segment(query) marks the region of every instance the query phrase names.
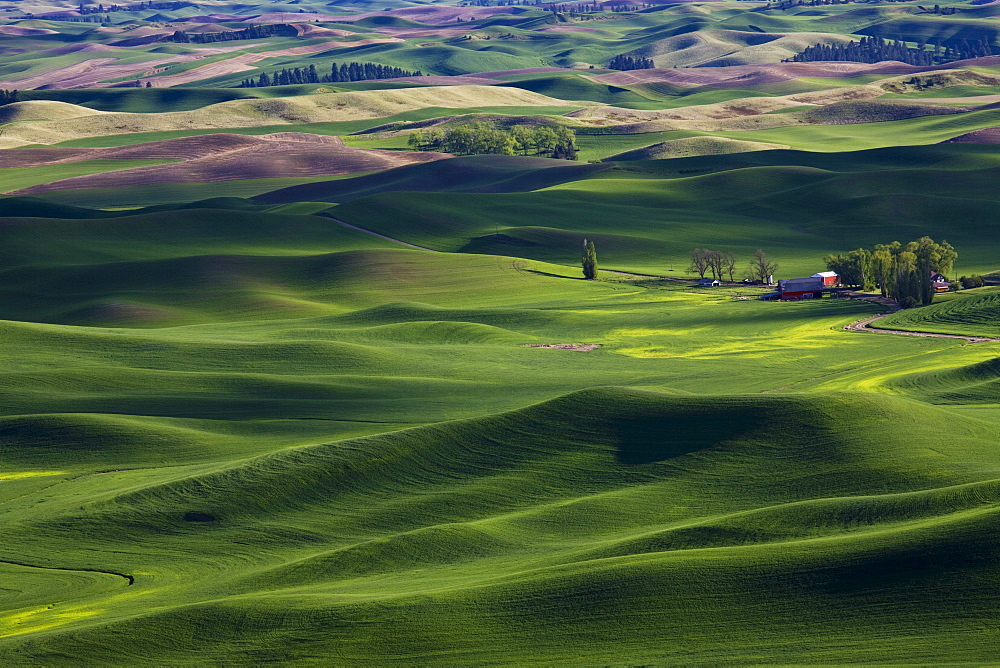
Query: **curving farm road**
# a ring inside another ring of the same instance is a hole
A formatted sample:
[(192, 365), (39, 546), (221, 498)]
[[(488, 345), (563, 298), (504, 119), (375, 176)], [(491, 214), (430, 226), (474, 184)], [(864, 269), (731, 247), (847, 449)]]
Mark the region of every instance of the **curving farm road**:
[(889, 313), (886, 313), (868, 317), (845, 326), (845, 330), (854, 331), (876, 333), (883, 333), (921, 337), (940, 338), (959, 339), (967, 341), (971, 343), (986, 342), (1000, 342), (1000, 338), (996, 338), (969, 336), (946, 334), (883, 329), (871, 328), (871, 323), (893, 314)]

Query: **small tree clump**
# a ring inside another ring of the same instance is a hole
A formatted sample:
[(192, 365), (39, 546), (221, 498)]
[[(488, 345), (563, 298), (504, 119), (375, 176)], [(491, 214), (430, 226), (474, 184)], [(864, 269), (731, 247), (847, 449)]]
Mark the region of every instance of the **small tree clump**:
[(433, 129), (410, 133), (407, 146), (420, 151), (442, 151), (458, 155), (480, 155), (487, 154), (510, 155), (533, 155), (550, 157), (555, 159), (578, 160), (575, 132), (564, 126), (532, 126), (516, 125), (509, 128), (500, 127), (491, 123), (473, 122), (446, 129)]
[(981, 275), (974, 275), (970, 276), (963, 276), (958, 279), (963, 289), (971, 289), (985, 286), (985, 281)]

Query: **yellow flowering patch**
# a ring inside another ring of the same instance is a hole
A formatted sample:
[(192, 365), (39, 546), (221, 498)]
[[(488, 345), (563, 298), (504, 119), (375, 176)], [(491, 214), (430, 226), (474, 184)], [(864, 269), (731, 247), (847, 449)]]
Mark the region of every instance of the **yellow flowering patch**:
[(67, 471), (25, 471), (21, 472), (16, 472), (0, 473), (0, 482), (5, 481), (36, 477), (60, 475), (64, 475), (68, 473)]

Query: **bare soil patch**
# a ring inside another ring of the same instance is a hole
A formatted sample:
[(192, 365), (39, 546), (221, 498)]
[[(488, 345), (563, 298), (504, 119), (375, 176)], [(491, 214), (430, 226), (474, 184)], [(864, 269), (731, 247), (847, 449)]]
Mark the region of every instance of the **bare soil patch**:
[(1000, 144), (1000, 126), (985, 128), (951, 138), (942, 143), (957, 143), (980, 144)]
[(613, 85), (622, 85), (666, 82), (684, 86), (695, 86), (710, 85), (723, 88), (742, 88), (803, 78), (843, 78), (869, 74), (901, 75), (940, 70), (960, 68), (964, 65), (993, 66), (1000, 65), (1000, 55), (934, 66), (916, 66), (894, 61), (887, 61), (872, 64), (845, 62), (785, 63), (759, 65), (754, 64), (711, 67), (636, 70), (589, 76), (592, 81)]
[[(0, 81), (0, 88), (33, 89), (52, 89), (97, 88), (113, 87), (121, 84), (101, 83), (109, 80), (124, 77), (141, 77), (148, 76), (156, 70), (157, 65), (156, 61), (144, 63), (120, 63), (118, 58), (103, 57), (91, 59), (26, 78), (6, 81)], [(225, 47), (215, 47), (200, 49), (193, 53), (164, 55), (164, 61), (177, 62), (187, 62), (219, 54), (246, 48), (245, 44)], [(254, 54), (259, 58), (269, 57), (268, 54)]]
[(301, 133), (276, 133), (271, 135), (255, 136), (223, 134), (181, 138), (113, 148), (79, 149), (43, 148), (0, 151), (0, 165), (21, 167), (99, 159), (176, 159), (176, 163), (119, 170), (65, 179), (16, 191), (21, 195), (72, 189), (101, 188), (146, 185), (168, 182), (179, 183), (198, 183), (286, 177), (326, 176), (384, 170), (408, 164), (448, 158), (445, 154), (377, 150), (346, 147), (339, 138)]
[(326, 37), (335, 36), (346, 36), (356, 34), (349, 31), (344, 30), (327, 28), (307, 23), (294, 25), (299, 37), (306, 38)]
[(312, 12), (308, 13), (278, 12), (271, 12), (258, 15), (248, 19), (244, 17), (240, 19), (248, 23), (309, 23), (317, 21), (328, 22), (341, 22), (346, 17), (342, 14), (338, 15)]
[(601, 31), (596, 29), (579, 26), (548, 26), (536, 29), (536, 31), (543, 32), (568, 33), (578, 33), (589, 32), (596, 33)]
[(372, 17), (398, 17), (421, 23), (430, 24), (453, 22), (460, 18), (465, 21), (488, 17), (497, 14), (514, 14), (521, 13), (528, 10), (517, 7), (495, 7), (419, 6), (386, 11), (362, 13), (334, 19), (342, 23), (352, 22)]
[(58, 32), (50, 29), (32, 28), (8, 25), (0, 26), (0, 35), (21, 36), (32, 36), (54, 34), (58, 34)]

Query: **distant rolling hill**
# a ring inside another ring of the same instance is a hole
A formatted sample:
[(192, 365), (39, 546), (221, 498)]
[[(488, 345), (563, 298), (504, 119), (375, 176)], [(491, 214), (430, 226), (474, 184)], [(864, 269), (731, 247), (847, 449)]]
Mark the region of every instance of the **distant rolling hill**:
[(431, 161), (450, 157), (439, 153), (393, 152), (345, 147), (339, 138), (301, 133), (276, 133), (257, 136), (218, 134), (163, 140), (122, 147), (102, 148), (43, 148), (0, 151), (0, 166), (21, 167), (70, 163), (83, 160), (128, 160), (142, 158), (171, 158), (178, 161), (168, 165), (128, 168), (96, 174), (56, 180), (16, 191), (20, 194), (35, 194), (60, 190), (132, 186), (167, 183), (204, 183), (253, 179), (333, 175), (385, 170), (399, 165)]
[(579, 179), (604, 170), (607, 166), (574, 164), (559, 160), (506, 156), (477, 156), (436, 162), (420, 169), (415, 165), (348, 180), (313, 183), (270, 192), (256, 197), (257, 201), (272, 203), (299, 201), (318, 201), (343, 202), (381, 192), (398, 191), (465, 192), (524, 192)]

